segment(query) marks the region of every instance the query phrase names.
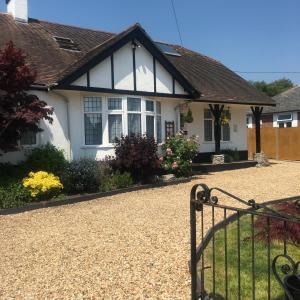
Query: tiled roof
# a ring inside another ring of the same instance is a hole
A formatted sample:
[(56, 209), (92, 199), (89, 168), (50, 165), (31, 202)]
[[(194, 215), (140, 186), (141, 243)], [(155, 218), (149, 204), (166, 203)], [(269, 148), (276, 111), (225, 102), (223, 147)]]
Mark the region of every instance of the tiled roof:
[[(29, 19), (28, 24), (24, 24), (16, 23), (10, 15), (6, 14), (0, 13), (0, 48), (3, 48), (8, 41), (12, 40), (17, 47), (22, 49), (28, 54), (28, 63), (37, 71), (38, 75), (36, 84), (44, 85), (48, 86), (57, 82), (87, 62), (121, 37), (126, 34), (127, 30), (117, 35), (112, 33), (47, 22), (34, 19)], [(175, 45), (170, 45), (179, 52), (182, 56), (165, 56), (175, 67), (202, 96), (197, 101), (210, 101), (231, 103), (273, 105), (274, 103), (272, 99), (254, 88), (246, 81), (219, 62), (208, 57), (182, 47)], [(69, 38), (79, 45), (80, 52), (69, 51), (61, 49), (53, 37), (56, 36)]]
[(293, 111), (300, 111), (300, 85), (297, 86), (292, 88), (282, 93), (277, 95), (273, 98), (276, 102), (276, 107), (268, 107), (264, 108), (263, 112), (266, 113), (284, 112)]

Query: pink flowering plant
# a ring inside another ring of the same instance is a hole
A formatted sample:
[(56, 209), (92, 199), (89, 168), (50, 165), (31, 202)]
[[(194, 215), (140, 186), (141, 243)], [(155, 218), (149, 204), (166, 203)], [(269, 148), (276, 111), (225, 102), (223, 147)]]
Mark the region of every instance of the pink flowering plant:
[(198, 151), (198, 143), (196, 137), (186, 138), (181, 134), (179, 133), (174, 137), (168, 137), (163, 147), (163, 155), (160, 159), (161, 165), (167, 172), (172, 173), (177, 177), (187, 177), (191, 175), (192, 167), (192, 161), (195, 157)]

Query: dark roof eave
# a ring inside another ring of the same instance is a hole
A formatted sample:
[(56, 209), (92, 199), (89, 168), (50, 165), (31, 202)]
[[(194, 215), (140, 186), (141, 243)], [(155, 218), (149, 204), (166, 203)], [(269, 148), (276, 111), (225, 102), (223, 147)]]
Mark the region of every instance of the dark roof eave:
[(221, 103), (232, 104), (256, 106), (268, 106), (275, 107), (276, 105), (276, 103), (272, 104), (274, 103), (255, 102), (239, 101), (232, 101), (227, 99), (219, 100), (201, 99), (194, 99), (191, 101), (195, 102), (212, 103)]

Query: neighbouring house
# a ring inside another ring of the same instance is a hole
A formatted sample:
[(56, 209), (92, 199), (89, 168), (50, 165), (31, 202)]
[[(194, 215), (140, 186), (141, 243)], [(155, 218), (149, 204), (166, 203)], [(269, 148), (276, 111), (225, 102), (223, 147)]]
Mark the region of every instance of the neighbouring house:
[[(182, 128), (187, 136), (198, 135), (200, 144), (198, 159), (205, 159), (213, 153), (218, 153), (223, 149), (237, 149), (241, 158), (247, 159), (247, 128), (245, 118), (251, 106), (259, 123), (261, 107), (276, 105), (272, 99), (255, 89), (243, 79), (216, 60), (180, 46), (167, 43), (154, 41), (138, 23), (118, 34), (64, 25), (28, 18), (28, 0), (6, 0), (8, 13), (0, 13), (0, 48), (4, 47), (8, 41), (13, 41), (15, 46), (24, 50), (28, 56), (28, 63), (39, 75), (30, 92), (35, 94), (54, 108), (54, 121), (52, 125), (46, 122), (41, 124), (44, 131), (36, 135), (29, 132), (21, 140), (24, 151), (8, 153), (2, 156), (0, 160), (15, 162), (22, 159), (27, 149), (49, 142), (64, 150), (69, 159), (84, 157), (103, 158), (107, 155), (113, 155), (113, 142), (116, 137), (133, 133), (153, 136), (159, 144)], [(192, 122), (182, 124), (181, 117), (189, 109), (193, 112)], [(226, 111), (227, 123), (221, 122), (222, 116)], [(259, 153), (259, 131), (258, 136), (257, 150)]]
[[(276, 103), (276, 107), (265, 107), (262, 112), (261, 119), (261, 127), (277, 127), (281, 128), (298, 127), (300, 126), (300, 86), (298, 86), (291, 88), (288, 90), (273, 97), (273, 98)], [(250, 113), (247, 117), (247, 125), (249, 129), (254, 127), (253, 121), (253, 117)]]

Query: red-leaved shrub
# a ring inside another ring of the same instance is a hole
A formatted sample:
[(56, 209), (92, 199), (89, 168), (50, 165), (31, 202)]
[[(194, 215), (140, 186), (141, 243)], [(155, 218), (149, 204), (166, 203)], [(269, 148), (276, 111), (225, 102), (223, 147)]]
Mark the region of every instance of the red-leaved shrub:
[[(256, 235), (255, 234), (256, 239), (266, 242), (267, 243), (270, 238), (270, 242), (277, 241), (284, 241), (286, 237), (286, 242), (290, 242), (296, 245), (300, 245), (300, 222), (284, 221), (282, 219), (269, 217), (269, 239), (268, 236), (268, 222), (267, 217), (259, 215), (255, 223)], [(288, 202), (277, 204), (272, 207), (272, 209), (280, 213), (296, 218), (300, 218), (300, 207), (294, 202)]]
[(155, 174), (157, 174), (160, 168), (160, 163), (157, 154), (157, 144), (154, 138), (145, 136), (135, 135), (129, 136), (124, 136), (116, 140), (115, 149), (115, 159), (111, 160), (111, 165), (114, 170), (119, 170), (121, 173), (126, 172), (130, 173), (135, 182), (147, 182), (151, 180)]

